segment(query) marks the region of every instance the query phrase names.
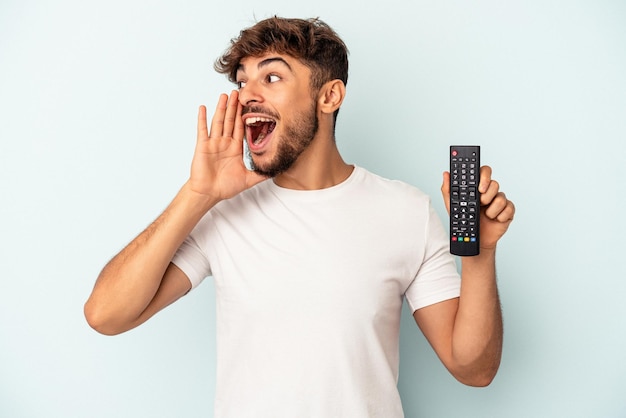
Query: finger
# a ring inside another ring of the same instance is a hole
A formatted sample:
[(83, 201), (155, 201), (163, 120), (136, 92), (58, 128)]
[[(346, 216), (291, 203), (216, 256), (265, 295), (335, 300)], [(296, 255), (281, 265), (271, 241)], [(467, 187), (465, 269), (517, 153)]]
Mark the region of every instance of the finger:
[(491, 181), (492, 171), (491, 167), (489, 166), (483, 166), (480, 168), (479, 193), (484, 193), (489, 189), (489, 185)]
[(204, 105), (200, 105), (198, 113), (197, 130), (197, 137), (198, 141), (204, 140), (208, 139), (208, 133), (206, 113), (206, 108)]
[(227, 106), (228, 98), (227, 94), (221, 94), (218, 101), (215, 112), (212, 119), (210, 132), (208, 137), (213, 138), (220, 137), (223, 135), (224, 125), (224, 120)]
[(238, 97), (238, 90), (233, 90), (227, 104), (224, 122), (222, 136), (233, 136), (234, 126), (235, 128), (237, 112), (239, 104)]
[(511, 213), (510, 212), (511, 208), (508, 207), (509, 202), (503, 192), (499, 192), (494, 198), (489, 205), (485, 207), (484, 213), (488, 218), (493, 220), (497, 219), (499, 221), (504, 222), (510, 220)]
[(487, 187), (488, 187), (485, 192), (481, 193), (480, 200), (482, 206), (490, 205), (499, 192), (499, 183), (494, 180), (490, 180)]
[(245, 134), (245, 130), (242, 118), (242, 110), (243, 106), (239, 103), (238, 104), (235, 117), (235, 124), (233, 132), (233, 138), (237, 140), (243, 140)]
[(445, 206), (449, 214), (450, 210), (450, 173), (446, 171), (443, 174), (443, 182), (441, 187), (441, 191)]
[(514, 219), (515, 211), (515, 207), (514, 203), (507, 199), (507, 203), (505, 208), (498, 214), (497, 219), (500, 222), (509, 222), (513, 220)]

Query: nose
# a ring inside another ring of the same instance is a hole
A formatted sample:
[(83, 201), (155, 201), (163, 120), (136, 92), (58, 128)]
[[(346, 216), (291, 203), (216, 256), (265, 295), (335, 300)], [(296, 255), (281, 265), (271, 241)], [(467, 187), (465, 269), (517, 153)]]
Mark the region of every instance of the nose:
[(261, 103), (263, 100), (260, 89), (259, 85), (253, 81), (250, 80), (245, 83), (245, 85), (239, 88), (239, 100), (241, 104), (245, 106), (255, 103)]

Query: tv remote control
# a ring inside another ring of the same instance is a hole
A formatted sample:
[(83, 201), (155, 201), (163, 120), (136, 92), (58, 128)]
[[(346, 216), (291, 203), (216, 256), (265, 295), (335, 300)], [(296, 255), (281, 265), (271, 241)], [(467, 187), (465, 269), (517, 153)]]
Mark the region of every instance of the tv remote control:
[(455, 255), (462, 256), (474, 256), (479, 254), (479, 242), (480, 194), (478, 190), (480, 165), (480, 146), (450, 146), (450, 252)]

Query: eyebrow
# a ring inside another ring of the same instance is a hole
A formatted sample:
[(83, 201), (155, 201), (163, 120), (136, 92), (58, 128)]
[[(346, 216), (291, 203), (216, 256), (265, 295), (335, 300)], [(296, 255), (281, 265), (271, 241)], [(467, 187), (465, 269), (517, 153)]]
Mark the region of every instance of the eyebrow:
[[(275, 62), (277, 62), (281, 63), (287, 67), (289, 71), (293, 73), (293, 70), (286, 60), (281, 57), (270, 57), (258, 63), (257, 68), (261, 69), (261, 68), (271, 64)], [(243, 65), (239, 64), (236, 71), (237, 72), (243, 71), (245, 74), (245, 69)]]

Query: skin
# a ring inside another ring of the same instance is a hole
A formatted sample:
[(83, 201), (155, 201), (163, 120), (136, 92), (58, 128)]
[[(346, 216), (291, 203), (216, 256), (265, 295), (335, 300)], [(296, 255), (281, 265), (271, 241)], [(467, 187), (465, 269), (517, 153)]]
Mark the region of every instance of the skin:
[[(250, 130), (246, 133), (249, 149), (254, 162), (256, 172), (262, 175), (275, 177), (291, 167), (298, 158), (308, 147), (314, 138), (318, 128), (315, 103), (310, 98), (310, 90), (304, 85), (300, 85), (291, 94), (285, 94), (302, 69), (295, 65), (293, 66), (281, 58), (271, 55), (252, 64), (246, 59), (242, 60), (237, 73), (237, 83), (243, 93), (239, 100), (245, 104), (242, 111), (242, 120), (254, 119), (260, 117), (275, 120), (279, 128), (268, 135), (262, 146), (255, 145), (253, 141), (254, 136)], [(289, 103), (284, 100), (271, 104), (265, 103), (262, 99), (264, 92), (286, 99), (290, 99)], [(275, 106), (291, 110), (284, 120), (276, 110)], [(255, 77), (260, 78), (260, 82), (255, 85), (248, 73)]]
[[(499, 183), (491, 178), (492, 171), (489, 166), (481, 167), (479, 189), (481, 196), (480, 232), (481, 236), (480, 255), (472, 257), (462, 257), (461, 268), (462, 285), (460, 297), (441, 302), (415, 311), (413, 316), (416, 322), (445, 366), (458, 381), (472, 386), (486, 386), (491, 383), (498, 370), (502, 354), (503, 332), (502, 316), (496, 281), (495, 258), (497, 242), (507, 230), (514, 217), (515, 209), (514, 205), (499, 188)], [(449, 195), (450, 175), (445, 171), (441, 191), (448, 213), (450, 209)]]
[[(243, 59), (237, 76), (241, 84), (240, 91), (220, 95), (210, 126), (207, 122), (206, 108), (201, 105), (198, 113), (197, 140), (189, 178), (162, 214), (104, 267), (84, 308), (87, 321), (98, 332), (109, 335), (119, 334), (140, 325), (155, 314), (187, 293), (191, 286), (185, 274), (170, 261), (177, 249), (199, 221), (214, 205), (266, 180), (265, 176), (247, 170), (242, 161), (242, 144), (245, 132), (245, 118), (267, 114), (276, 116), (276, 128), (263, 146), (252, 153), (255, 165), (266, 168), (275, 163), (281, 144), (298, 142), (290, 132), (311, 112), (313, 98), (318, 127), (312, 138), (306, 138), (294, 163), (271, 180), (281, 187), (302, 190), (315, 190), (337, 185), (349, 177), (354, 167), (344, 162), (335, 143), (333, 114), (342, 104), (345, 94), (345, 85), (339, 80), (328, 81), (317, 93), (310, 90), (310, 70), (293, 57), (275, 54)], [(468, 385), (483, 386), (491, 382), (499, 366), (502, 348), (502, 319), (495, 277), (495, 253), (497, 242), (506, 231), (514, 215), (515, 207), (499, 189), (499, 184), (492, 179), (490, 167), (482, 167), (479, 188), (481, 192), (481, 255), (462, 259), (462, 296), (417, 310), (414, 314), (416, 322), (447, 369), (460, 381)], [(449, 173), (445, 172), (441, 190), (448, 210)], [(242, 115), (243, 109), (254, 108), (255, 112)]]

